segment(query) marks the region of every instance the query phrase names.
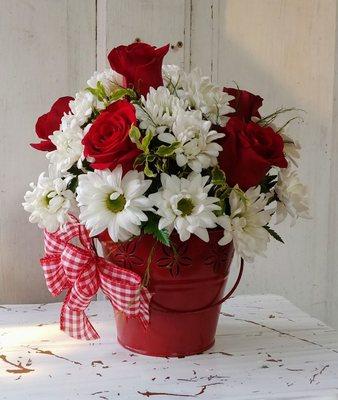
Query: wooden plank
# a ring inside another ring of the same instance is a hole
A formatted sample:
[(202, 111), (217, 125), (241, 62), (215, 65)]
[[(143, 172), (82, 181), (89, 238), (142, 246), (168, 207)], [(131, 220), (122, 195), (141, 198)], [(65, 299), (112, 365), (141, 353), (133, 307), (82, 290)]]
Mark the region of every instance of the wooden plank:
[[(337, 290), (338, 284), (338, 271), (337, 267), (338, 253), (337, 239), (338, 235), (338, 194), (337, 190), (338, 184), (338, 117), (338, 29), (336, 29), (335, 38), (335, 54), (334, 77), (333, 106), (331, 143), (329, 143), (331, 167), (330, 188), (331, 188), (329, 208), (328, 213), (329, 211), (328, 231), (329, 231), (327, 244), (328, 252), (328, 317), (327, 319), (329, 323), (338, 328), (338, 317), (337, 313), (338, 305), (338, 294)], [(338, 21), (338, 8), (336, 3), (336, 25)]]
[(2, 59), (0, 66), (0, 75), (2, 79), (0, 90), (0, 111), (1, 115), (0, 156), (3, 167), (0, 174), (0, 202), (1, 206), (0, 219), (0, 302), (35, 302), (49, 299), (39, 262), (43, 247), (41, 230), (28, 223), (28, 214), (19, 206), (30, 181), (36, 181), (40, 172), (47, 169), (47, 161), (44, 155), (29, 148), (29, 143), (35, 141), (34, 125), (37, 117), (48, 110), (54, 100), (63, 95), (69, 95), (84, 87), (87, 79), (95, 68), (95, 0), (52, 1), (20, 0), (7, 1), (1, 0), (0, 49)]
[(106, 302), (93, 302), (88, 311), (91, 320), (101, 335), (101, 339), (93, 342), (75, 341), (59, 331), (57, 322), (60, 304), (0, 307), (0, 366), (1, 398), (9, 400), (46, 398), (52, 399), (145, 399), (149, 397), (161, 400), (183, 396), (212, 400), (285, 399), (310, 399), (333, 400), (338, 393), (337, 384), (338, 362), (338, 333), (317, 320), (310, 317), (282, 297), (270, 296), (238, 296), (229, 300), (223, 307), (214, 347), (203, 354), (190, 357), (170, 359), (137, 355), (120, 347), (115, 338), (115, 329), (111, 305)]
[(191, 68), (200, 68), (204, 74), (211, 76), (215, 82), (217, 80), (217, 65), (214, 64), (218, 59), (218, 48), (219, 10), (220, 4), (219, 0), (194, 0), (191, 4)]

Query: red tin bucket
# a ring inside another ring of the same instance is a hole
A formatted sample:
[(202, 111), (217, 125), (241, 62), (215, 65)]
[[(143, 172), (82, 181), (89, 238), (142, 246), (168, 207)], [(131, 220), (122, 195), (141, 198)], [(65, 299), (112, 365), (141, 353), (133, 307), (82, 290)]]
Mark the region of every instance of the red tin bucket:
[[(229, 273), (234, 251), (232, 243), (226, 246), (220, 246), (216, 244), (222, 235), (221, 230), (214, 230), (210, 233), (210, 240), (207, 244), (194, 235), (187, 242), (180, 242), (177, 235), (173, 234), (171, 238), (175, 251), (170, 247), (161, 244), (148, 235), (141, 236), (124, 243), (114, 243), (105, 235), (101, 235), (100, 240), (102, 244), (105, 257), (119, 266), (132, 270), (143, 277), (149, 255), (153, 249), (149, 284), (148, 289), (153, 295), (150, 305), (150, 325), (145, 329), (138, 318), (127, 318), (123, 313), (115, 312), (118, 342), (124, 347), (138, 353), (154, 356), (185, 356), (203, 352), (211, 347), (214, 343), (215, 334), (225, 287)], [(235, 285), (239, 283), (240, 276)]]

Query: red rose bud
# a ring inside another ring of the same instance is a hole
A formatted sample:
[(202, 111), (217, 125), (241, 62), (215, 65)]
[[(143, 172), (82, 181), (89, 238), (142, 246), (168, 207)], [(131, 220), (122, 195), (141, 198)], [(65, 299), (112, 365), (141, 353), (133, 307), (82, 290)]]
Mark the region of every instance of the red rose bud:
[(235, 97), (229, 102), (229, 106), (233, 108), (235, 111), (231, 113), (227, 114), (227, 116), (235, 116), (241, 118), (247, 122), (251, 121), (252, 117), (256, 117), (261, 118), (260, 114), (258, 110), (262, 106), (263, 100), (260, 96), (251, 93), (247, 91), (233, 88), (224, 88), (223, 91), (230, 95)]
[(108, 106), (94, 121), (88, 132), (82, 140), (84, 147), (84, 155), (87, 157), (93, 157), (95, 161), (91, 163), (92, 168), (97, 169), (114, 169), (118, 164), (122, 164), (124, 173), (133, 168), (133, 163), (135, 159), (140, 153), (135, 144), (131, 142), (129, 135), (130, 127), (137, 122), (134, 106), (126, 100), (119, 100)]
[(39, 117), (36, 123), (35, 129), (37, 136), (41, 139), (40, 143), (35, 143), (29, 144), (34, 148), (41, 151), (51, 151), (56, 148), (54, 144), (50, 140), (49, 136), (53, 134), (53, 132), (59, 130), (60, 125), (62, 116), (70, 111), (69, 103), (74, 97), (60, 97), (52, 106), (49, 112)]
[(246, 190), (251, 187), (260, 184), (271, 167), (276, 166), (283, 168), (287, 168), (287, 163), (283, 151), (284, 145), (282, 137), (270, 127), (263, 127), (254, 122), (247, 123), (237, 117), (231, 117), (226, 125), (222, 130), (226, 136), (220, 140), (223, 150), (220, 154), (219, 159), (219, 166), (225, 173), (227, 181), (232, 187), (238, 184), (242, 190)]
[(108, 56), (109, 63), (114, 70), (124, 76), (126, 80), (127, 86), (133, 88), (138, 94), (146, 96), (149, 91), (150, 87), (156, 88), (163, 85), (162, 72), (162, 65), (164, 56), (166, 55), (169, 49), (169, 44), (159, 48), (154, 47), (148, 44), (139, 42), (140, 43), (134, 43), (127, 46), (120, 46), (112, 49)]

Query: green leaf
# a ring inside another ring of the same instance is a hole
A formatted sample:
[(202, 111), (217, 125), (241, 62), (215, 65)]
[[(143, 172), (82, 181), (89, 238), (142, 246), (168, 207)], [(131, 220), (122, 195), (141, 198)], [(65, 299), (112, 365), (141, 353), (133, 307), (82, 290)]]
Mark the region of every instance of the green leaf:
[(151, 178), (156, 176), (157, 174), (153, 172), (149, 166), (147, 158), (145, 162), (144, 173), (146, 176)]
[(147, 155), (146, 158), (148, 162), (152, 162), (155, 161), (156, 157), (153, 155)]
[(137, 99), (137, 95), (135, 91), (132, 89), (129, 88), (125, 89), (126, 93), (126, 97), (127, 96), (134, 100)]
[(124, 89), (118, 89), (110, 96), (109, 100), (114, 102), (115, 101), (122, 99), (125, 95), (126, 97), (126, 90)]
[(170, 238), (167, 229), (161, 229), (161, 231), (158, 227), (159, 217), (156, 215), (152, 213), (147, 213), (148, 217), (148, 221), (145, 224), (143, 228), (144, 229), (144, 233), (154, 235), (155, 239), (167, 246), (170, 246)]
[(103, 82), (98, 81), (97, 84), (96, 88), (88, 87), (85, 89), (94, 95), (99, 101), (103, 101), (107, 99), (107, 95), (104, 87), (102, 83)]
[(136, 94), (134, 90), (127, 88), (120, 88), (116, 90), (115, 90), (111, 96), (110, 95), (109, 100), (113, 102), (121, 99), (127, 96), (131, 98), (132, 99), (136, 99)]
[(167, 246), (170, 246), (170, 237), (168, 232), (167, 229), (156, 229), (153, 233), (153, 235), (158, 241)]
[(148, 154), (149, 152), (149, 145), (153, 137), (153, 135), (152, 131), (148, 130), (146, 135), (142, 140), (142, 144), (141, 142), (142, 149), (145, 154)]
[(225, 199), (219, 199), (219, 200), (216, 204), (220, 206), (221, 208), (221, 210), (216, 210), (214, 211), (215, 215), (219, 217), (220, 216), (224, 214), (225, 204)]
[(170, 146), (161, 145), (156, 152), (157, 155), (161, 157), (168, 157), (174, 154), (175, 150), (180, 146), (180, 142), (176, 141), (169, 145)]
[(213, 168), (212, 173), (212, 182), (214, 185), (221, 186), (226, 186), (226, 180), (224, 172), (216, 166), (216, 167)]
[(136, 167), (144, 164), (146, 159), (146, 157), (143, 153), (136, 157), (136, 158), (133, 164), (134, 168), (136, 168)]
[(168, 172), (168, 168), (167, 161), (169, 160), (161, 158), (163, 159), (157, 159), (155, 165), (155, 166), (158, 171), (164, 172)]
[(263, 226), (263, 228), (265, 228), (272, 237), (278, 241), (284, 244), (284, 242), (280, 236), (279, 236), (277, 232), (275, 232), (272, 228), (267, 225)]
[(142, 145), (140, 141), (141, 135), (141, 134), (138, 128), (134, 125), (132, 125), (129, 132), (129, 136), (132, 142), (135, 143), (138, 148), (142, 150)]
[(136, 146), (146, 154), (149, 154), (149, 145), (153, 137), (153, 133), (149, 130), (146, 135), (142, 140), (142, 142), (140, 141), (141, 137), (141, 133), (139, 129), (139, 128), (134, 125), (133, 124), (129, 132), (129, 136), (132, 142), (136, 144)]
[(93, 94), (95, 96), (97, 96), (97, 93), (96, 89), (91, 87), (87, 87), (86, 90)]
[(102, 101), (107, 98), (107, 95), (104, 87), (102, 83), (103, 82), (98, 81), (97, 84), (97, 94), (98, 94), (97, 96), (99, 101)]

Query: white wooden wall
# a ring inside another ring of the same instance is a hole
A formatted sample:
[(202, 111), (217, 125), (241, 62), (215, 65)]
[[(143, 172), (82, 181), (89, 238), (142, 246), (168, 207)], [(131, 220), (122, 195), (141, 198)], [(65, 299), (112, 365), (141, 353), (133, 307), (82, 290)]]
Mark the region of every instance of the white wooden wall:
[(260, 259), (253, 265), (247, 265), (240, 293), (275, 293), (283, 295), (307, 311), (337, 326), (338, 248), (336, 241), (338, 230), (338, 197), (336, 192), (338, 184), (338, 142), (337, 138), (338, 118), (336, 97), (338, 93), (337, 68), (337, 2), (332, 0), (69, 0), (0, 0), (0, 110), (1, 114), (0, 159), (2, 163), (0, 179), (0, 302), (38, 302), (50, 300), (37, 259), (42, 255), (41, 232), (27, 222), (27, 214), (19, 207), (28, 182), (35, 179), (46, 164), (43, 155), (29, 149), (28, 144), (34, 137), (34, 123), (37, 116), (46, 111), (54, 99), (62, 95), (70, 95), (83, 86), (95, 67), (103, 68), (106, 62), (105, 55), (116, 44), (133, 42), (136, 38), (159, 45), (169, 42), (174, 45), (181, 40), (184, 47), (171, 50), (166, 62), (178, 63), (188, 69), (198, 65), (217, 82), (231, 85), (234, 80), (242, 87), (260, 94), (265, 100), (264, 111), (269, 112), (281, 105), (293, 106), (306, 110), (303, 124), (294, 125), (292, 134), (303, 143), (302, 177), (310, 186), (313, 220), (301, 223), (290, 231), (288, 224), (279, 230), (286, 240), (285, 246), (272, 242), (266, 259)]
[[(272, 242), (266, 259), (260, 259), (253, 265), (247, 265), (245, 276), (240, 292), (253, 293), (269, 292), (282, 294), (306, 310), (328, 321), (338, 323), (338, 316), (332, 311), (328, 316), (328, 292), (335, 293), (337, 286), (332, 287), (332, 280), (327, 277), (337, 269), (333, 259), (329, 265), (329, 253), (334, 245), (335, 238), (332, 233), (338, 222), (336, 218), (331, 218), (329, 208), (333, 206), (332, 196), (337, 186), (330, 188), (331, 160), (337, 157), (337, 148), (332, 148), (331, 143), (337, 133), (332, 130), (335, 53), (336, 2), (328, 0), (288, 0), (284, 1), (266, 0), (209, 1), (209, 6), (213, 8), (213, 17), (210, 21), (213, 53), (210, 66), (214, 79), (220, 81), (235, 81), (241, 86), (261, 95), (265, 100), (264, 111), (269, 112), (281, 105), (289, 105), (306, 110), (303, 124), (295, 125), (292, 133), (303, 143), (302, 175), (310, 187), (313, 210), (313, 220), (301, 223), (289, 232), (289, 225), (282, 226), (281, 232), (286, 240), (285, 246)], [(203, 17), (207, 14), (208, 2), (201, 0), (196, 7), (204, 9), (198, 13)], [(198, 64), (203, 52), (195, 50), (194, 64)], [(198, 38), (199, 29), (194, 27)], [(196, 38), (195, 47), (200, 46)], [(330, 236), (332, 242), (328, 248)]]
[(96, 50), (95, 35), (96, 23), (95, 2), (91, 0), (25, 0), (0, 0), (0, 117), (1, 123), (0, 146), (0, 302), (39, 302), (48, 301), (50, 297), (43, 280), (39, 260), (42, 255), (42, 236), (37, 227), (27, 223), (27, 213), (22, 209), (21, 204), (28, 183), (36, 180), (40, 172), (47, 169), (45, 155), (30, 148), (28, 144), (35, 140), (34, 129), (36, 118), (47, 111), (55, 99), (72, 93), (82, 86), (95, 68), (95, 56)]

